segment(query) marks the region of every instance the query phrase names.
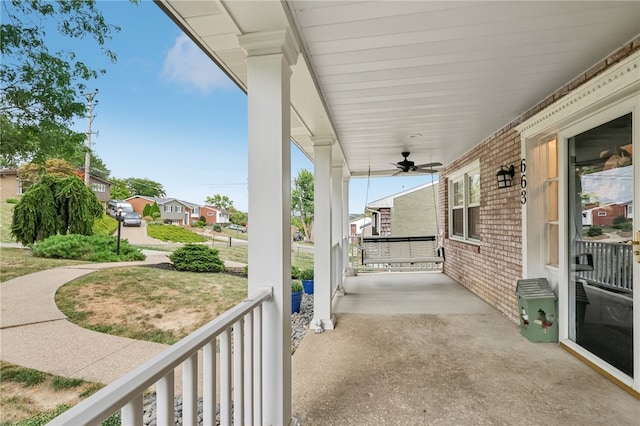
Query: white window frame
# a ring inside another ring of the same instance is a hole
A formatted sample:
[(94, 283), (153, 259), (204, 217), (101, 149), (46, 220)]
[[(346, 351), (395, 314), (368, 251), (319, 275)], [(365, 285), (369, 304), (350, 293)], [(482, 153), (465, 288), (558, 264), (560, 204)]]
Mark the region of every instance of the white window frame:
[(598, 217), (607, 217), (607, 212), (605, 211), (598, 211)]
[(210, 217), (214, 216), (214, 212), (207, 212), (207, 216)]
[(99, 192), (103, 193), (106, 192), (106, 185), (102, 183), (92, 183), (92, 190), (95, 192)]
[[(480, 206), (481, 196), (477, 203), (470, 203), (470, 194), (468, 182), (470, 177), (477, 174), (480, 175), (480, 161), (478, 159), (449, 175), (448, 181), (449, 189), (449, 202), (448, 209), (449, 231), (449, 239), (454, 240), (461, 241), (473, 244), (479, 244), (482, 238), (472, 238), (469, 234), (469, 225), (468, 220), (470, 207), (471, 208)], [(463, 236), (453, 234), (454, 225), (453, 212), (459, 209), (463, 209)], [(454, 206), (454, 186), (457, 182), (462, 184), (463, 197), (463, 202), (462, 206)]]
[(164, 205), (163, 208), (163, 212), (168, 213), (172, 212), (173, 210), (171, 205)]
[(173, 210), (177, 213), (182, 213), (183, 211), (183, 210), (182, 206), (175, 206), (175, 210)]

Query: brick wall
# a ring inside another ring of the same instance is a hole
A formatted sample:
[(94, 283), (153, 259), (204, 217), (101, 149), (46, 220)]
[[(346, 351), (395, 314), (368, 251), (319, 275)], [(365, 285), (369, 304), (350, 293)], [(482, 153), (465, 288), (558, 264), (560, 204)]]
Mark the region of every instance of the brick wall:
[[(460, 282), (483, 299), (507, 315), (515, 321), (517, 309), (514, 295), (516, 281), (522, 276), (522, 212), (518, 183), (519, 173), (514, 177), (514, 187), (503, 189), (498, 189), (495, 175), (501, 165), (514, 165), (519, 169), (520, 155), (520, 139), (516, 130), (512, 129), (482, 143), (447, 167), (447, 173), (456, 170), (479, 158), (480, 164), (480, 185), (481, 189), (480, 224), (481, 241), (478, 245), (452, 240), (446, 237), (445, 242), (446, 260), (444, 266), (444, 273)], [(448, 179), (444, 179), (439, 191), (441, 205), (448, 205), (447, 194)], [(445, 237), (449, 236), (448, 214), (443, 212), (439, 218), (441, 229), (445, 229)]]
[[(476, 159), (480, 160), (481, 186), (481, 203), (480, 210), (481, 232), (481, 241), (479, 245), (468, 244), (446, 238), (445, 243), (446, 260), (444, 264), (444, 273), (458, 281), (490, 304), (504, 313), (514, 321), (518, 322), (517, 309), (514, 295), (516, 283), (522, 274), (522, 211), (519, 194), (519, 169), (521, 146), (520, 138), (514, 127), (529, 118), (618, 62), (640, 49), (640, 35), (569, 82), (477, 146), (472, 150), (448, 166), (441, 176), (439, 192), (440, 213), (438, 219), (440, 229), (445, 229), (445, 237), (449, 236), (448, 221), (448, 180), (447, 176)], [(501, 165), (515, 165), (516, 173), (513, 187), (506, 189), (498, 189), (495, 175)]]

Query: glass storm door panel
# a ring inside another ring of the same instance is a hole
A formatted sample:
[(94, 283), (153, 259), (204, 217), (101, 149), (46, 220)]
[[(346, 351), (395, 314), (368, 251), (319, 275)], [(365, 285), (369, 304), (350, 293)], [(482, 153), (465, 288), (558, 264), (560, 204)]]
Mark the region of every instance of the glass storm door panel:
[(630, 113), (568, 139), (569, 165), (568, 187), (569, 225), (569, 258), (570, 272), (569, 287), (570, 339), (607, 363), (629, 376), (633, 377), (633, 247), (627, 243), (633, 239), (632, 211), (633, 207), (632, 114)]

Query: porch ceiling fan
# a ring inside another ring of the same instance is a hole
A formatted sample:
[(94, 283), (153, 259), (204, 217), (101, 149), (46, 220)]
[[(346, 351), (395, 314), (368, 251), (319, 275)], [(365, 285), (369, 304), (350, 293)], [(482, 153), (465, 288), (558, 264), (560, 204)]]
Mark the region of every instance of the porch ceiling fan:
[(413, 172), (420, 173), (428, 173), (432, 174), (438, 172), (433, 168), (436, 166), (440, 166), (443, 164), (439, 162), (434, 162), (416, 165), (413, 161), (409, 161), (407, 157), (411, 154), (407, 151), (400, 154), (405, 158), (401, 161), (396, 163), (390, 163), (398, 169), (391, 175), (394, 176), (403, 173)]

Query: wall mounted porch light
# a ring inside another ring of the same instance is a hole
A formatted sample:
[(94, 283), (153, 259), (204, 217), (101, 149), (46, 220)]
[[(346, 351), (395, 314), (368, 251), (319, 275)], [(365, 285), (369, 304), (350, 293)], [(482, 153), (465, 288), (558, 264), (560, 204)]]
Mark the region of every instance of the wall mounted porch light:
[(512, 180), (515, 174), (515, 169), (513, 165), (508, 166), (510, 167), (503, 166), (502, 165), (500, 169), (496, 174), (497, 181), (499, 189), (511, 187), (512, 185)]

